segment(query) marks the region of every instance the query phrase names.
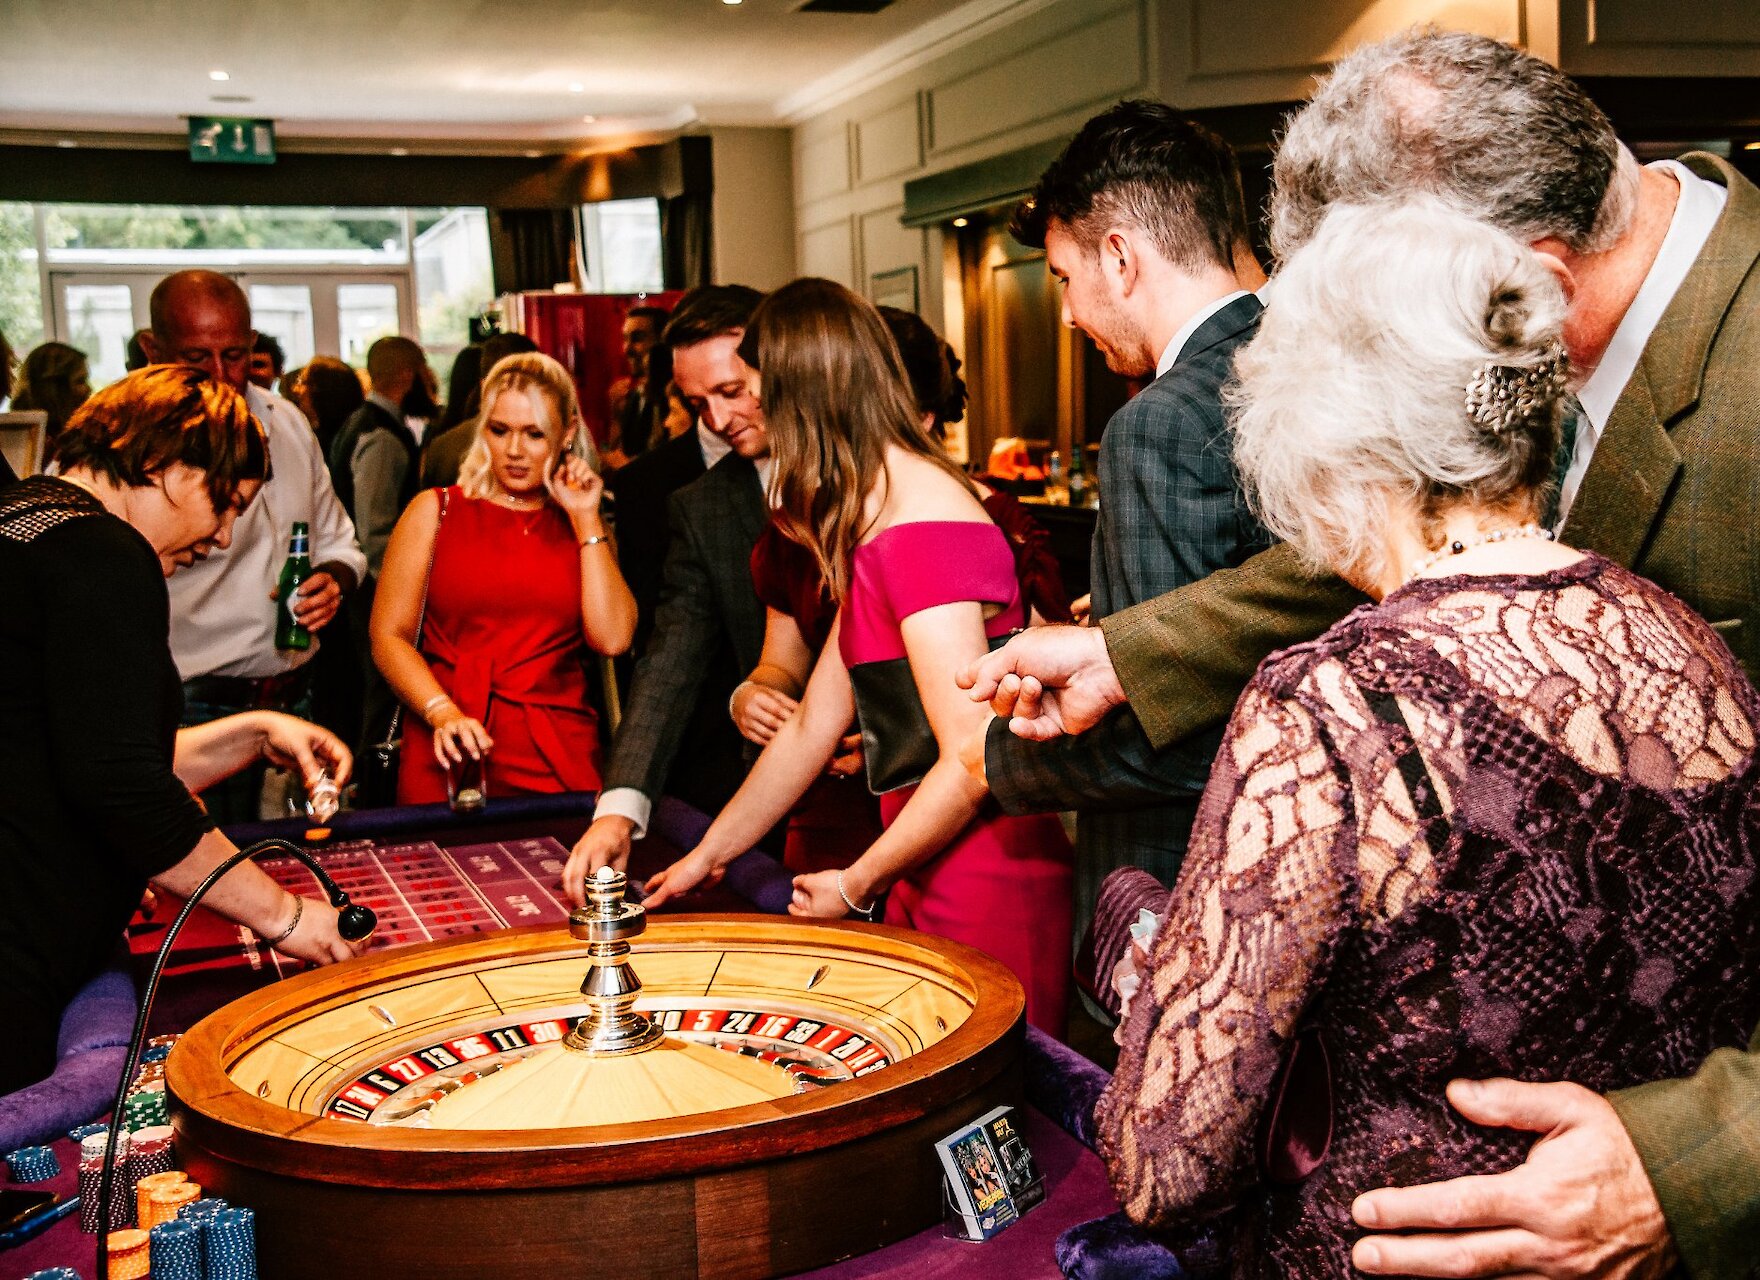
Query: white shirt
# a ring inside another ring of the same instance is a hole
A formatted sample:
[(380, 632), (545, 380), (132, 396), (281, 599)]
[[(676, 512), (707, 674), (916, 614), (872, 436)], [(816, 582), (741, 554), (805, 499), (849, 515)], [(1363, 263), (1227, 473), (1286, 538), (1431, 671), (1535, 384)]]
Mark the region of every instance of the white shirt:
[(288, 553), (291, 524), (302, 521), (309, 525), (312, 564), (344, 564), (361, 580), (367, 561), (356, 544), (354, 528), (334, 492), (318, 441), (298, 409), (290, 401), (251, 385), (246, 400), (267, 432), (273, 476), (235, 523), (230, 548), (211, 552), (207, 560), (177, 570), (167, 582), (172, 609), (171, 648), (183, 680), (209, 675), (260, 679), (282, 674), (306, 663), (317, 650), (283, 652), (274, 647), (277, 604), (270, 597)]
[(1238, 289), (1197, 310), (1174, 335), (1163, 351), (1156, 367), (1156, 378), (1165, 375), (1176, 363), (1186, 344), (1201, 325), (1219, 311), (1241, 297), (1248, 296), (1248, 291)]
[(1633, 373), (1654, 330), (1699, 255), (1721, 215), (1728, 196), (1724, 186), (1701, 177), (1674, 160), (1664, 160), (1648, 166), (1651, 170), (1669, 173), (1679, 183), (1680, 193), (1667, 233), (1639, 291), (1623, 317), (1598, 366), (1577, 393), (1583, 412), (1579, 419), (1572, 459), (1561, 488), (1557, 525), (1561, 529), (1575, 499), (1607, 421)]
[[(652, 812), (652, 799), (639, 790), (629, 787), (617, 787), (604, 790), (595, 805), (594, 820), (607, 816), (623, 816), (633, 823), (631, 838), (639, 840), (646, 835)], [(771, 484), (773, 460), (770, 454), (753, 460), (768, 504), (773, 509), (777, 503)], [(717, 461), (731, 451), (726, 442), (698, 425), (699, 439), (707, 456), (709, 439), (721, 445)]]

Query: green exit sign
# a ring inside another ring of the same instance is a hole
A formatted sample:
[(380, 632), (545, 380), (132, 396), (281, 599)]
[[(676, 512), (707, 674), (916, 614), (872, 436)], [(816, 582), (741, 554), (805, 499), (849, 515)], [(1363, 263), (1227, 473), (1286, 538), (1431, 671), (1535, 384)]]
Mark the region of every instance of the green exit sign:
[(266, 119), (189, 117), (188, 146), (190, 160), (203, 163), (272, 164), (275, 160), (274, 122)]

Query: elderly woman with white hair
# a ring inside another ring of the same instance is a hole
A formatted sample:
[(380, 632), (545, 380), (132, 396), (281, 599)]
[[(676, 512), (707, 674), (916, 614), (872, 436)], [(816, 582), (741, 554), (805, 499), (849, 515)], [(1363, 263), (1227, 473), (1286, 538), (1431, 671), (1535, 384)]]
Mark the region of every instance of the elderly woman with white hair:
[(1312, 565), (1337, 571), (1373, 598), (1318, 639), (1267, 658), (1238, 703), (1208, 786), (1187, 857), (1125, 1018), (1117, 1076), (1095, 1112), (1101, 1148), (1122, 1204), (1136, 1222), (1170, 1231), (1224, 1214), (1236, 1275), (1351, 1275), (1352, 1198), (1372, 1188), (1508, 1170), (1522, 1163), (1531, 1136), (1471, 1126), (1444, 1102), (1450, 1079), (1575, 1080), (1601, 1092), (1691, 1072), (1714, 1048), (1744, 1046), (1760, 1012), (1760, 765), (1754, 756), (1760, 699), (1715, 631), (1672, 595), (1600, 557), (1559, 545), (1536, 523), (1549, 496), (1567, 378), (1561, 288), (1538, 259), (1506, 234), (1427, 201), (1335, 209), (1281, 273), (1257, 340), (1239, 356), (1234, 403), (1236, 458), (1261, 518)]

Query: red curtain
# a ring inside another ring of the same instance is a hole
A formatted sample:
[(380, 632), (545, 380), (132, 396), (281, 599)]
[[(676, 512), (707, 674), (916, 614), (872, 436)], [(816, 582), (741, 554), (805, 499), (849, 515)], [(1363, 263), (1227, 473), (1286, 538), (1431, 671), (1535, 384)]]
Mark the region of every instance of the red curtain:
[(622, 325), (630, 309), (636, 306), (657, 306), (670, 311), (682, 296), (682, 291), (670, 290), (656, 293), (632, 295), (530, 293), (519, 294), (520, 328), (543, 352), (558, 360), (574, 377), (583, 417), (597, 442), (604, 443), (610, 428), (609, 393), (612, 383), (630, 373), (622, 349)]

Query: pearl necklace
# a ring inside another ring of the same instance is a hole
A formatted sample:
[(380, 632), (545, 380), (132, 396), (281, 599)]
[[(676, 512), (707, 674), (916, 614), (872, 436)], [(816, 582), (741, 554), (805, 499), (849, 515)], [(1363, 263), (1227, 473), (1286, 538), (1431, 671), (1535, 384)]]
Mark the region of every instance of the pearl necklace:
[(1471, 538), (1453, 540), (1448, 546), (1419, 562), (1405, 580), (1409, 583), (1446, 558), (1459, 555), (1481, 546), (1522, 538), (1537, 538), (1549, 541), (1556, 541), (1556, 534), (1551, 529), (1543, 529), (1532, 522), (1515, 529), (1502, 529)]

